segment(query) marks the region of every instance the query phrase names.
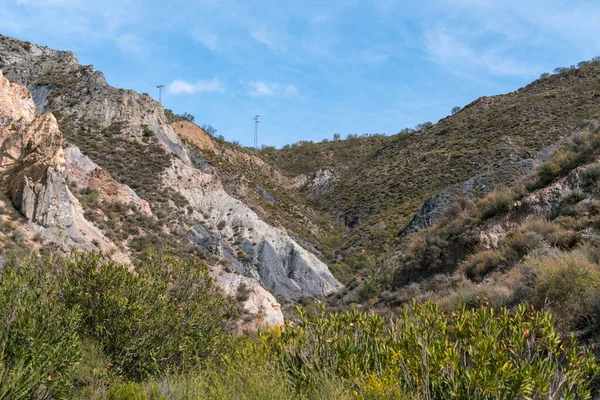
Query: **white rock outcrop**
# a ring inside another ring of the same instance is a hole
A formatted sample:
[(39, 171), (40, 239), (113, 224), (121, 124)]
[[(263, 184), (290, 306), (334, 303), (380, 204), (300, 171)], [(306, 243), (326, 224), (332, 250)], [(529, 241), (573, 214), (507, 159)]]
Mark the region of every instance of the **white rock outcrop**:
[(229, 253), (243, 254), (250, 268), (247, 272), (257, 277), (266, 289), (288, 299), (298, 300), (303, 296), (312, 296), (323, 297), (340, 289), (342, 285), (334, 278), (327, 266), (314, 255), (302, 247), (285, 232), (266, 223), (244, 203), (230, 196), (223, 188), (219, 177), (208, 172), (202, 172), (176, 159), (171, 168), (166, 171), (164, 182), (187, 199), (194, 210), (202, 210), (194, 216), (211, 229), (203, 229), (204, 239), (216, 241), (220, 246), (221, 255), (225, 256)]

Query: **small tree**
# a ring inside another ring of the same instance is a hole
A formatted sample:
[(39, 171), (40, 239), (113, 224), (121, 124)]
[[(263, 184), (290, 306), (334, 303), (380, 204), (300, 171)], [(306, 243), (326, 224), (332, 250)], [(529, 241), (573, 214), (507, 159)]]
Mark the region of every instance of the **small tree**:
[(214, 127), (209, 124), (205, 124), (200, 127), (205, 131), (205, 132), (214, 137), (217, 131)]
[(341, 137), (340, 133), (334, 133), (333, 136), (333, 140), (337, 141), (341, 139)]
[(454, 114), (455, 114), (461, 111), (463, 109), (459, 106), (454, 106), (453, 108), (452, 106), (451, 113)]
[(547, 72), (545, 72), (540, 75), (540, 79), (544, 79), (549, 77), (551, 75)]
[(429, 121), (422, 123), (416, 125), (415, 129), (418, 131), (418, 130), (422, 130), (427, 129), (433, 126), (433, 123)]
[(181, 119), (184, 119), (188, 121), (193, 123), (195, 119), (195, 118), (192, 114), (185, 112), (181, 114), (177, 114), (176, 116)]

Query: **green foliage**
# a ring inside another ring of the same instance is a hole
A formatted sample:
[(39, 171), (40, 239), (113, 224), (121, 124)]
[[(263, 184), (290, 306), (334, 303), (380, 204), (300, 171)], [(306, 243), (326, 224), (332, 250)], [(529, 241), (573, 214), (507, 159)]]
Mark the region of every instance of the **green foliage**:
[[(209, 124), (203, 124), (201, 127), (206, 133), (214, 137), (216, 136), (217, 130), (216, 128)], [(221, 135), (219, 135), (220, 140), (224, 140), (223, 136)]]
[(487, 219), (499, 214), (505, 213), (511, 210), (516, 199), (513, 194), (509, 189), (500, 189), (489, 194), (483, 199), (478, 202), (476, 206), (481, 215), (482, 219)]
[[(312, 399), (447, 398), (511, 399), (516, 398), (589, 398), (600, 370), (592, 355), (571, 341), (561, 342), (550, 314), (520, 306), (512, 312), (483, 307), (446, 314), (431, 302), (402, 308), (398, 316), (389, 320), (380, 315), (352, 310), (343, 313), (326, 315), (324, 306), (312, 317), (299, 308), (300, 324), (259, 332), (259, 338), (231, 338), (222, 325), (232, 314), (233, 302), (223, 299), (215, 289), (204, 264), (152, 257), (134, 273), (98, 254), (74, 254), (68, 259), (33, 260), (5, 268), (0, 278), (0, 398), (20, 398), (202, 399)], [(546, 293), (554, 293), (569, 306), (563, 310), (552, 304), (550, 308), (561, 317), (582, 308), (598, 307), (595, 285), (599, 268), (577, 257), (557, 276), (536, 269), (537, 281), (533, 301), (547, 297)], [(549, 267), (547, 271), (561, 271), (563, 267)], [(564, 284), (574, 279), (575, 287)], [(577, 296), (568, 294), (574, 288)]]
[(181, 114), (178, 114), (175, 116), (181, 119), (184, 119), (188, 121), (193, 123), (195, 119), (195, 118), (192, 114), (185, 112)]
[(114, 360), (115, 366), (130, 378), (139, 379), (157, 373), (176, 372), (214, 356), (219, 350), (225, 339), (222, 321), (232, 315), (232, 305), (216, 293), (206, 265), (195, 262), (179, 261), (172, 258), (150, 258), (138, 267), (134, 275), (126, 267), (115, 263), (97, 254), (74, 254), (64, 267), (63, 281), (65, 301), (68, 306), (86, 310), (82, 317), (80, 333), (103, 344), (103, 350)]
[(495, 250), (488, 250), (482, 252), (473, 254), (459, 266), (458, 271), (459, 273), (463, 273), (470, 279), (480, 281), (486, 274), (502, 265), (506, 261), (501, 253)]
[(600, 181), (600, 164), (595, 164), (583, 170), (581, 174), (581, 178), (583, 182), (586, 187), (592, 187), (596, 186), (597, 188)]
[(545, 256), (528, 258), (524, 264), (523, 268), (532, 271), (535, 277), (530, 301), (539, 308), (543, 307), (551, 310), (557, 319), (558, 325), (565, 332), (581, 329), (585, 330), (587, 334), (600, 333), (600, 324), (597, 319), (600, 315), (595, 315), (594, 302), (600, 297), (600, 267), (579, 253), (565, 253), (557, 252)]
[(53, 272), (53, 267), (50, 263), (39, 265), (33, 261), (19, 266), (7, 266), (0, 276), (0, 399), (59, 398), (69, 394), (71, 387), (70, 376), (75, 369), (81, 355), (79, 340), (76, 333), (79, 320), (79, 308), (67, 308), (59, 301), (62, 294)]
[(170, 123), (183, 120), (186, 120), (193, 123), (195, 119), (195, 118), (192, 114), (185, 112), (181, 114), (176, 114), (170, 109), (165, 109), (164, 111), (167, 118), (167, 119)]
[(163, 399), (185, 400), (192, 399), (223, 400), (229, 399), (252, 400), (272, 399), (277, 400), (315, 399), (330, 400), (340, 400), (353, 398), (351, 391), (343, 382), (328, 376), (315, 377), (317, 384), (300, 392), (292, 386), (285, 370), (271, 360), (271, 356), (265, 347), (256, 342), (242, 339), (237, 341), (235, 349), (226, 355), (221, 362), (202, 371), (196, 371), (183, 375), (157, 377), (146, 383), (130, 383), (113, 385), (107, 392), (107, 399), (135, 399), (140, 400)]
[[(528, 189), (533, 190), (542, 187), (559, 177), (563, 176), (568, 172), (581, 165), (592, 160), (593, 155), (600, 147), (600, 132), (596, 131), (594, 132), (586, 131), (575, 136), (564, 146), (560, 149), (547, 161), (540, 166), (536, 171), (535, 180), (528, 184)], [(589, 172), (591, 180), (595, 179), (594, 167), (591, 167)]]
[(554, 321), (550, 314), (531, 310), (522, 305), (513, 314), (504, 309), (498, 311), (485, 307), (473, 310), (463, 309), (450, 315), (444, 314), (432, 303), (423, 304), (413, 303), (412, 308), (405, 307), (397, 320), (389, 324), (378, 314), (353, 311), (310, 319), (301, 311), (302, 327), (288, 326), (284, 332), (263, 334), (262, 339), (277, 356), (281, 364), (300, 388), (315, 386), (314, 378), (326, 371), (355, 384), (357, 395), (375, 392), (412, 393), (415, 397), (436, 399), (455, 398), (501, 399), (550, 397), (555, 398), (590, 398), (592, 380), (600, 371), (593, 355), (570, 341), (562, 342), (553, 325)]

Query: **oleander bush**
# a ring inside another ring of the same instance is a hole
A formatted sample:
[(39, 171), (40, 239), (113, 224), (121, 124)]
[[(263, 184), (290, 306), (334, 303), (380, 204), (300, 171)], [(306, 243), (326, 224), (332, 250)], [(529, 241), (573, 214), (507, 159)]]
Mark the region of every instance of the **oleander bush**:
[(325, 372), (332, 373), (353, 385), (357, 397), (378, 398), (372, 394), (378, 393), (386, 398), (407, 398), (409, 393), (416, 398), (506, 399), (525, 398), (590, 398), (592, 390), (597, 390), (597, 375), (600, 369), (592, 353), (578, 346), (573, 339), (562, 341), (554, 326), (554, 319), (551, 314), (521, 305), (513, 313), (505, 309), (496, 310), (485, 306), (475, 309), (462, 308), (456, 312), (444, 313), (433, 303), (421, 304), (414, 302), (411, 306), (403, 308), (397, 319), (388, 322), (381, 315), (352, 310), (339, 314), (310, 318), (301, 312), (302, 324), (297, 327), (288, 326), (284, 332), (264, 332), (261, 338), (277, 356), (282, 367), (289, 371), (293, 384), (301, 390), (316, 385), (315, 378)]

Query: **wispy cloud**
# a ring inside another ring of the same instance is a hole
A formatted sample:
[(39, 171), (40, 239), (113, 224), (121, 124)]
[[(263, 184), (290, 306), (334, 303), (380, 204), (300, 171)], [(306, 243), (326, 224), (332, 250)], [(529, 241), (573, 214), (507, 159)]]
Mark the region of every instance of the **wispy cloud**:
[(495, 75), (502, 75), (525, 76), (534, 75), (539, 71), (539, 67), (516, 61), (500, 50), (490, 46), (483, 49), (477, 49), (458, 37), (446, 32), (440, 31), (426, 33), (425, 40), (426, 49), (432, 61), (445, 66), (456, 72), (463, 73), (467, 73), (472, 70), (478, 70), (483, 73), (487, 73)]
[(277, 42), (276, 36), (273, 32), (269, 30), (264, 27), (260, 27), (252, 29), (251, 34), (252, 38), (259, 43), (264, 45), (268, 47), (273, 50), (285, 50), (284, 46)]
[(257, 97), (289, 96), (293, 96), (299, 93), (297, 89), (294, 85), (289, 84), (285, 85), (277, 83), (272, 82), (260, 81), (249, 82), (249, 91), (250, 95)]
[(221, 93), (225, 91), (225, 88), (219, 80), (215, 78), (211, 80), (200, 80), (194, 83), (191, 83), (183, 80), (177, 79), (175, 80), (169, 85), (168, 92), (175, 95), (184, 94), (211, 93)]
[(200, 43), (205, 47), (213, 52), (220, 51), (221, 49), (220, 41), (218, 35), (212, 31), (203, 27), (193, 30), (192, 34), (192, 38)]
[(118, 46), (122, 53), (126, 55), (131, 55), (135, 56), (139, 58), (144, 58), (147, 54), (145, 47), (142, 43), (140, 39), (136, 36), (132, 34), (124, 34), (116, 37), (116, 42)]

